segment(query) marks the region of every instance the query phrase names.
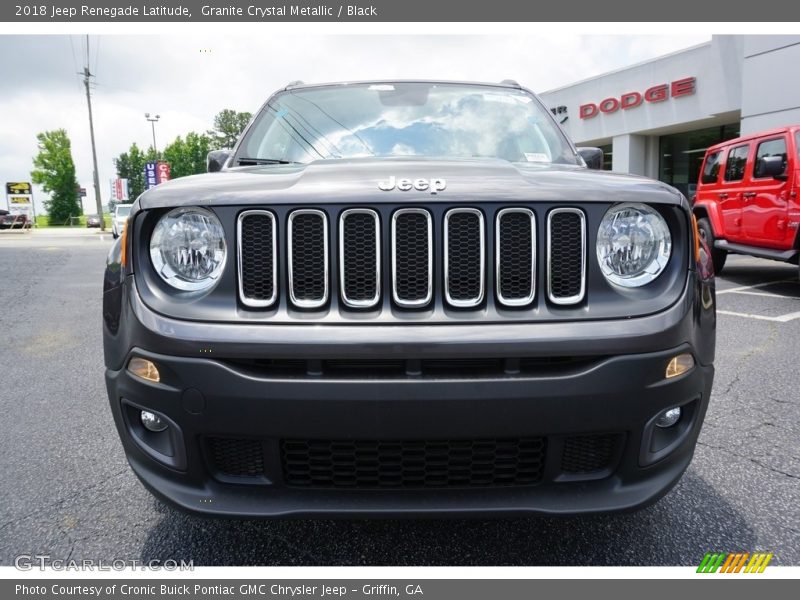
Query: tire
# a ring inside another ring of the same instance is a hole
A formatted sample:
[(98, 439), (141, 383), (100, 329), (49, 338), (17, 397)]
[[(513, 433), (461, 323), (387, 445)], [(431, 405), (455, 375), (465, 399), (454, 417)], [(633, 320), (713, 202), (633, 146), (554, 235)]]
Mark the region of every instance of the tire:
[(719, 274), (722, 270), (725, 264), (727, 256), (727, 251), (714, 247), (715, 238), (710, 221), (706, 218), (700, 218), (698, 221), (698, 227), (701, 238), (706, 242), (709, 248), (715, 272), (715, 274)]

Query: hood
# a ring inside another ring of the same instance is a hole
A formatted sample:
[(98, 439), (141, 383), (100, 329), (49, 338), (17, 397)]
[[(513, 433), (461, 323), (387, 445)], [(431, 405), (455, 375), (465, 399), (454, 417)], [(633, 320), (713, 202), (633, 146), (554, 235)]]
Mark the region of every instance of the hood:
[[(541, 201), (570, 203), (581, 202), (620, 202), (633, 201), (678, 204), (685, 201), (677, 190), (660, 182), (640, 177), (587, 169), (582, 167), (534, 163), (513, 163), (497, 159), (440, 159), (415, 157), (401, 158), (382, 158), (322, 160), (302, 165), (272, 165), (236, 168), (213, 173), (180, 178), (154, 187), (140, 196), (139, 203), (142, 209), (191, 205), (304, 204), (400, 202), (419, 203), (446, 202), (532, 202)], [(434, 194), (429, 190), (382, 191), (377, 184), (390, 178), (409, 179), (446, 180), (446, 188)]]

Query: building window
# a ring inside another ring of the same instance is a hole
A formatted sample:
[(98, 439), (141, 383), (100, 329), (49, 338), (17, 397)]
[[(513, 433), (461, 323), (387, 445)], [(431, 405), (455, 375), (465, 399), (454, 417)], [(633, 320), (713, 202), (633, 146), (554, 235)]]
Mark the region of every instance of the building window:
[(739, 137), (740, 127), (738, 123), (662, 136), (659, 141), (660, 152), (659, 169), (659, 179), (677, 188), (689, 198), (693, 197), (700, 176), (706, 149), (718, 143)]
[(743, 180), (749, 150), (749, 144), (738, 146), (730, 150), (727, 160), (725, 175), (725, 181), (731, 182)]
[(607, 144), (599, 147), (603, 152), (603, 161), (602, 170), (612, 170), (613, 156), (613, 144)]

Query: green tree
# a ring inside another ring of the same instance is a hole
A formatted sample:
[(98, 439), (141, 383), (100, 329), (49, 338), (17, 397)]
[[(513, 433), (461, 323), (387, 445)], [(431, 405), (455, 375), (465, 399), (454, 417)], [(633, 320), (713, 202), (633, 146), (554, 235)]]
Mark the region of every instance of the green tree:
[(214, 128), (208, 132), (214, 143), (215, 149), (229, 148), (233, 148), (241, 133), (252, 118), (252, 114), (248, 112), (240, 112), (230, 109), (224, 109), (215, 116), (214, 121)]
[(140, 150), (136, 143), (133, 143), (127, 152), (120, 154), (114, 161), (117, 173), (117, 177), (121, 178), (128, 179), (129, 198), (132, 203), (145, 189), (145, 182), (144, 173), (145, 163), (151, 160), (155, 160), (155, 152), (151, 146), (147, 151)]
[(76, 217), (82, 215), (82, 208), (78, 193), (78, 183), (76, 177), (76, 171), (71, 152), (71, 144), (65, 129), (58, 129), (37, 134), (38, 146), (38, 155), (33, 159), (34, 169), (31, 173), (32, 181), (37, 184), (42, 186), (44, 191), (51, 196), (44, 203), (49, 215), (50, 224), (64, 224), (72, 217)]
[(211, 137), (203, 133), (189, 132), (184, 139), (179, 136), (171, 143), (166, 146), (161, 157), (170, 164), (172, 179), (205, 172), (207, 155), (212, 148), (214, 143)]

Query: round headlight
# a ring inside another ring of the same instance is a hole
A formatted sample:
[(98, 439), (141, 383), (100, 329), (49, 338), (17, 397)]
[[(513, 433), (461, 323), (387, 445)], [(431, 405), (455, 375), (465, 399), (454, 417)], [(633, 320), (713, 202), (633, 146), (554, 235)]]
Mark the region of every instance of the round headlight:
[(598, 232), (596, 251), (601, 270), (608, 281), (623, 287), (639, 287), (651, 282), (658, 277), (665, 268), (671, 253), (671, 237), (668, 225), (662, 216), (649, 206), (638, 203), (628, 203), (615, 206), (608, 210), (602, 220)]
[(216, 216), (207, 209), (192, 207), (174, 209), (160, 218), (150, 239), (150, 256), (155, 269), (164, 281), (176, 289), (189, 291), (206, 290), (213, 286), (223, 271), (226, 258), (226, 246), (223, 228)]

